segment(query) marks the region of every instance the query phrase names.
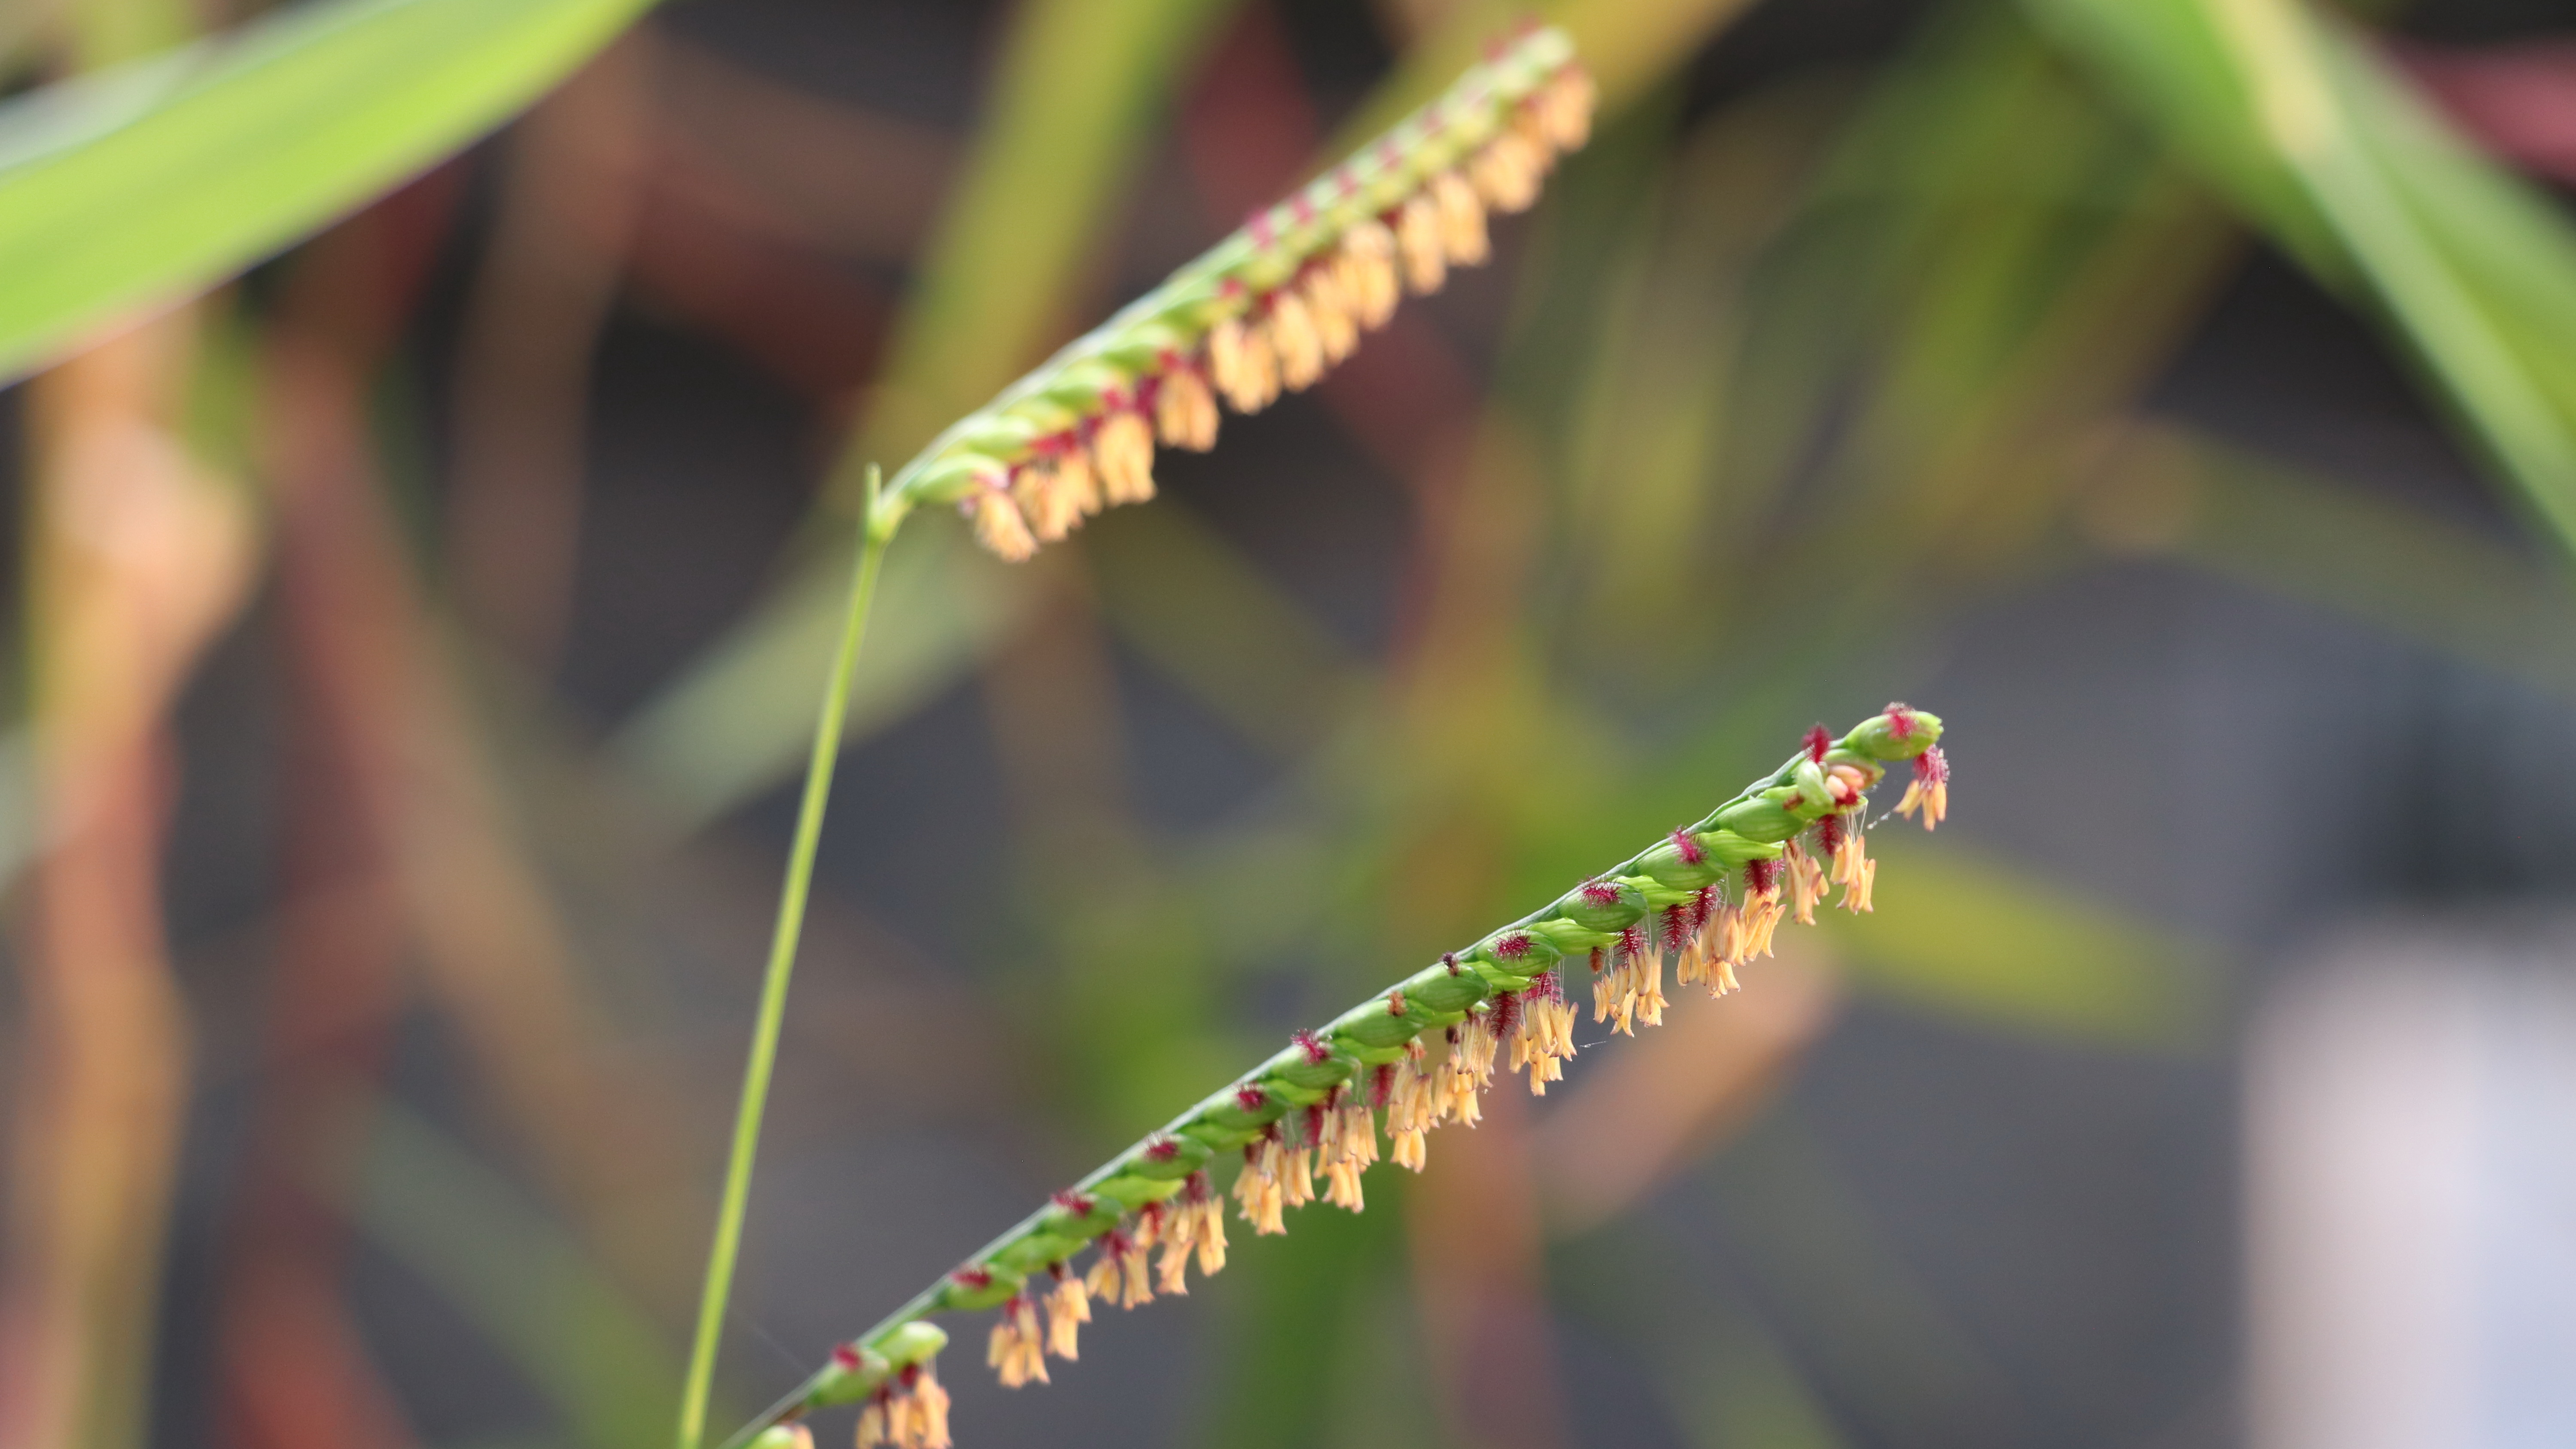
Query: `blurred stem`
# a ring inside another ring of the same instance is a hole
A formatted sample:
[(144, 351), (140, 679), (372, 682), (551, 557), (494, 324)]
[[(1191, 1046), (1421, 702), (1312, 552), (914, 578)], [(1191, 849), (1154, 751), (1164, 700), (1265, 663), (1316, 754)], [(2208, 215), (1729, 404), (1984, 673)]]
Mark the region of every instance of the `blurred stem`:
[(861, 541), (839, 647), (818, 719), (749, 1054), (676, 1435), (677, 1449), (696, 1449), (701, 1442), (709, 1390), (740, 1240), (756, 1148), (774, 1065), (787, 991), (801, 934), (821, 828), (841, 744), (848, 698), (884, 553), (900, 521), (900, 512), (881, 515), (877, 505), (882, 473), (872, 464), (866, 475), (866, 505), (861, 511)]
[(457, 593), (467, 615), (523, 667), (541, 676), (556, 666), (570, 614), (583, 509), (593, 360), (629, 264), (648, 171), (645, 108), (654, 62), (649, 28), (620, 39), (520, 121), (510, 134), (497, 223), (471, 292), (455, 370), (455, 439), (449, 496), (449, 535)]
[(188, 453), (177, 422), (195, 354), (197, 314), (184, 310), (130, 328), (52, 370), (31, 391), (25, 611), (35, 766), (33, 813), (44, 852), (35, 869), (19, 968), (26, 1008), (10, 1064), (12, 1110), (5, 1254), (0, 1254), (0, 1445), (130, 1449), (146, 1440), (161, 1268), (186, 1106), (192, 1034), (164, 937), (161, 865), (177, 767), (167, 714), (201, 650), (233, 613), (249, 571), (252, 533), (240, 493)]

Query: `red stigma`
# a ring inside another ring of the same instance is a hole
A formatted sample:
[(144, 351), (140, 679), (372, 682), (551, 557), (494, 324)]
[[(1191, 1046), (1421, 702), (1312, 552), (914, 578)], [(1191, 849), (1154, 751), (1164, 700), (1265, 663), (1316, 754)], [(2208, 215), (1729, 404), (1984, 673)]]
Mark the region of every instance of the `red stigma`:
[(898, 1378), (904, 1389), (911, 1390), (918, 1384), (923, 1372), (920, 1363), (913, 1363), (905, 1366), (899, 1373)]
[(1586, 902), (1595, 906), (1608, 907), (1617, 905), (1621, 897), (1617, 887), (1608, 883), (1596, 880), (1584, 884), (1581, 888), (1581, 893)]
[(1330, 1059), (1331, 1051), (1312, 1030), (1299, 1030), (1292, 1038), (1293, 1042), (1306, 1056), (1311, 1064), (1320, 1065)]
[(1300, 1145), (1308, 1149), (1319, 1148), (1326, 1109), (1322, 1104), (1306, 1108), (1303, 1115), (1303, 1126)]
[(1172, 1138), (1159, 1136), (1148, 1143), (1143, 1154), (1146, 1160), (1157, 1162), (1167, 1162), (1176, 1158), (1180, 1150), (1178, 1142)]
[(1540, 974), (1532, 980), (1530, 994), (1541, 1001), (1555, 1001), (1564, 999), (1561, 984), (1552, 970)]
[(1804, 748), (1810, 760), (1820, 764), (1831, 747), (1832, 741), (1824, 726), (1820, 724), (1811, 727), (1804, 738)]
[(1492, 1019), (1492, 1029), (1497, 1039), (1508, 1039), (1518, 1026), (1522, 1012), (1521, 998), (1518, 992), (1503, 992), (1495, 997), (1491, 1013)]
[(1235, 1098), (1239, 1107), (1247, 1112), (1260, 1110), (1267, 1105), (1268, 1098), (1264, 1090), (1256, 1085), (1244, 1085), (1236, 1089)]
[(1372, 1108), (1383, 1109), (1390, 1103), (1394, 1079), (1394, 1068), (1392, 1064), (1382, 1064), (1372, 1069), (1369, 1091), (1369, 1104)]
[(1946, 757), (1938, 746), (1932, 746), (1916, 757), (1914, 763), (1914, 771), (1916, 779), (1930, 783), (1948, 783), (1949, 771), (1946, 761)]
[(1246, 290), (1239, 278), (1230, 276), (1223, 279), (1220, 285), (1220, 296), (1229, 299), (1241, 296)]
[(1617, 947), (1618, 956), (1622, 961), (1643, 955), (1648, 948), (1648, 938), (1641, 925), (1632, 924), (1622, 929)]
[(832, 1360), (835, 1367), (846, 1371), (858, 1368), (863, 1360), (856, 1343), (844, 1343), (834, 1347)]
[(991, 1286), (992, 1274), (989, 1269), (979, 1265), (969, 1265), (952, 1271), (950, 1278), (960, 1285), (972, 1290), (981, 1290)]
[(1051, 1200), (1054, 1205), (1075, 1216), (1088, 1216), (1094, 1211), (1096, 1204), (1093, 1198), (1074, 1190), (1068, 1189), (1054, 1194)]
[(1902, 702), (1891, 702), (1883, 712), (1888, 718), (1891, 737), (1898, 740), (1908, 739), (1914, 730), (1913, 712)]
[(1697, 866), (1704, 864), (1706, 860), (1706, 852), (1686, 829), (1677, 829), (1669, 836), (1676, 848), (1680, 858), (1686, 865)]
[(1745, 869), (1745, 877), (1748, 889), (1756, 895), (1767, 895), (1775, 890), (1779, 868), (1776, 860), (1759, 859), (1747, 862)]
[(1193, 1172), (1186, 1180), (1181, 1196), (1183, 1201), (1194, 1204), (1207, 1202), (1213, 1195), (1212, 1183), (1207, 1173), (1202, 1170)]
[(1713, 885), (1699, 887), (1690, 904), (1689, 930), (1693, 936), (1704, 930), (1716, 912), (1718, 900), (1717, 886)]
[(1822, 849), (1829, 854), (1833, 853), (1841, 843), (1846, 827), (1840, 815), (1827, 815), (1819, 824), (1819, 842)]
[(1530, 939), (1526, 933), (1515, 933), (1496, 942), (1495, 954), (1507, 960), (1517, 960), (1530, 954), (1532, 948)]
[(1686, 921), (1686, 907), (1680, 903), (1665, 908), (1662, 914), (1663, 942), (1665, 950), (1677, 952), (1683, 948), (1690, 934)]

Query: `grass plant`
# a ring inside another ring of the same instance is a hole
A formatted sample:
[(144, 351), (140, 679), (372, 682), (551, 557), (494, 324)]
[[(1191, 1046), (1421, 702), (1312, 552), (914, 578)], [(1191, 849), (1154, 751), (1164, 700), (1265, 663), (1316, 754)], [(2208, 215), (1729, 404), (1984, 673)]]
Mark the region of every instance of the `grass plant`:
[[(2177, 560), (2565, 694), (2568, 609), (2557, 571), (2483, 535), (2203, 437), (2142, 401), (2233, 273), (2249, 235), (2364, 309), (2548, 534), (2576, 538), (2576, 232), (2472, 140), (2353, 15), (2296, 0), (1966, 0), (1938, 8), (1920, 37), (1822, 86), (1803, 76), (1701, 113), (1675, 77), (1740, 0), (1557, 0), (1437, 98), (941, 432), (881, 484), (869, 469), (852, 572), (746, 613), (749, 676), (701, 665), (670, 690), (698, 763), (693, 821), (718, 815), (795, 771), (801, 792), (684, 1376), (680, 1449), (698, 1449), (836, 761), (848, 736), (958, 679), (1026, 602), (921, 607), (905, 566), (960, 594), (1076, 573), (953, 565), (927, 546), (897, 562), (870, 665), (908, 656), (912, 684), (849, 702), (880, 572), (900, 526), (924, 506), (957, 509), (974, 539), (1015, 561), (1152, 495), (1157, 448), (1208, 449), (1227, 415), (1314, 385), (1409, 295), (1489, 251), (1488, 219), (1527, 205), (1586, 138), (1595, 84), (1621, 114), (1537, 230), (1490, 395), (1441, 418), (1481, 440), (1474, 508), (1429, 517), (1407, 578), (1433, 607), (1426, 642), (1381, 668), (1348, 651), (1222, 532), (1185, 507), (1101, 529), (1094, 620), (1199, 703), (1286, 762), (1367, 730), (1393, 742), (1315, 785), (1313, 815), (1191, 856), (1365, 863), (1324, 913), (1385, 927), (1405, 959), (1728, 784), (1790, 704), (1880, 669), (1891, 616), (1910, 634), (2054, 567), (2068, 539)], [(386, 510), (372, 472), (407, 446), (399, 346), (412, 304), (376, 297), (415, 238), (372, 211), (279, 270), (340, 278), (320, 306), (255, 288), (161, 325), (203, 331), (183, 368), (226, 438), (279, 409), (285, 461), (215, 451), (269, 487), (281, 615), (302, 627), (348, 788), (308, 786), (348, 831), (396, 842), (385, 927), (423, 956), (426, 1008), (459, 1026), (498, 1114), (574, 1229), (559, 1255), (636, 1300), (626, 1333), (537, 1318), (441, 1123), (372, 1128), (373, 1151), (433, 1166), (322, 1207), (377, 1241), (407, 1244), (436, 1292), (487, 1306), (477, 1332), (555, 1394), (582, 1442), (664, 1423), (694, 1244), (631, 1233), (635, 1166), (688, 1155), (627, 1080), (604, 1072), (579, 947), (513, 786), (613, 774), (670, 803), (634, 761), (512, 757), (507, 707), (450, 676), (434, 538), (422, 577), (389, 515), (357, 540), (332, 509)], [(1387, 1154), (1415, 1169), (1498, 1067), (1543, 1091), (1580, 1009), (1632, 1032), (1659, 1017), (1665, 969), (1722, 990), (1782, 920), (1875, 885), (1858, 794), (1895, 763), (1918, 769), (1906, 805), (1938, 819), (1938, 720), (1902, 709), (1819, 741), (1706, 816), (1282, 1048), (1118, 1155), (850, 1341), (727, 1448), (796, 1449), (818, 1408), (856, 1409), (863, 1436), (925, 1449), (948, 1438), (933, 1362), (945, 1313), (980, 1319), (988, 1364), (1017, 1386), (1078, 1351), (1078, 1330), (1107, 1297), (1126, 1307), (1223, 1265), (1226, 1216), (1270, 1234), (1311, 1196), (1357, 1211), (1365, 1168)], [(650, 11), (646, 0), (315, 0), (158, 55), (91, 43), (46, 59), (44, 11), (86, 29), (164, 7), (40, 7), (0, 24), (0, 376), (95, 348), (103, 325), (217, 283), (456, 153)], [(1216, 0), (1032, 0), (875, 382), (889, 417), (844, 452), (899, 457), (1033, 353), (1062, 315), (1161, 103), (1228, 8)], [(1900, 1008), (2075, 1041), (2167, 1040), (2176, 953), (2140, 924), (2062, 911), (2036, 873), (1941, 857), (1899, 861), (1904, 898), (1835, 944), (1851, 982)], [(1048, 1079), (1122, 1136), (1233, 1064), (1138, 1044), (1209, 1041), (1213, 983), (1334, 929), (1269, 924), (1220, 939), (1176, 904), (1203, 892), (1135, 855), (1054, 850), (1042, 957), (1065, 967), (1026, 995), (1125, 1034), (1054, 1030)], [(13, 1263), (117, 1285), (101, 1342), (141, 1343), (157, 1314), (155, 1207), (178, 1178), (177, 1132), (87, 1130), (80, 1103), (149, 1086), (181, 1053), (95, 995), (35, 1018), (12, 1167), (135, 1226), (20, 1225)], [(1212, 1374), (1232, 1442), (1308, 1442), (1353, 1402), (1459, 1387), (1373, 1365), (1318, 1394), (1318, 1346), (1373, 1292), (1388, 1214), (1274, 1246), (1242, 1293), (1260, 1324)], [(327, 1247), (304, 1241), (329, 1158), (288, 1129), (252, 1156), (292, 1186), (290, 1230), (243, 1263), (325, 1286), (309, 1321), (358, 1343)], [(257, 1333), (260, 1296), (230, 1294), (224, 1394), (371, 1401), (382, 1384)], [(97, 1443), (140, 1444), (148, 1428), (138, 1349), (1, 1364), (56, 1400), (110, 1405)], [(1421, 96), (1507, 8), (1481, 0), (1408, 37), (1372, 121)], [(1439, 462), (1382, 421), (1440, 401), (1326, 398), (1379, 470), (1433, 499)], [(1817, 1316), (1816, 1340), (1858, 1341), (1896, 1275), (1821, 1276), (1770, 1295)], [(1524, 806), (1532, 774), (1604, 740), (1638, 741), (1619, 710), (1691, 728), (1633, 751), (1590, 748), (1582, 821)], [(152, 830), (82, 855), (20, 830), (40, 892), (91, 867), (152, 879)], [(1407, 867), (1467, 837), (1497, 843), (1431, 904)], [(275, 983), (380, 989), (338, 941)], [(47, 1167), (47, 1142), (131, 1154), (124, 1187)], [(102, 947), (43, 944), (26, 979), (98, 980)], [(38, 1085), (62, 1044), (96, 1041), (87, 1099)], [(27, 622), (37, 656), (90, 615), (39, 591)], [(1642, 1338), (1745, 1308), (1627, 1303)], [(1819, 1386), (1866, 1438), (1920, 1416), (1841, 1404), (1862, 1369)], [(113, 933), (159, 917), (157, 897), (57, 922)], [(315, 362), (313, 338), (361, 313), (374, 347)], [(599, 876), (645, 879), (632, 841), (583, 844)], [(161, 790), (145, 752), (97, 772), (101, 788)], [(146, 599), (173, 571), (100, 587), (97, 617)], [(376, 1068), (330, 1063), (331, 1100), (377, 1094)], [(159, 685), (135, 708), (157, 737), (176, 723)], [(835, 471), (826, 514), (848, 508), (861, 470)], [(56, 757), (32, 769), (57, 793), (84, 781)], [(187, 1001), (170, 992), (166, 1028), (184, 1044)]]
[[(1316, 1196), (1358, 1212), (1382, 1114), (1397, 1163), (1420, 1171), (1431, 1126), (1475, 1122), (1499, 1052), (1542, 1093), (1572, 1055), (1576, 1004), (1556, 968), (1571, 953), (1589, 962), (1594, 1017), (1625, 1033), (1661, 1022), (1666, 956), (1678, 982), (1728, 992), (1786, 914), (1811, 924), (1829, 876), (1854, 911), (1868, 911), (1875, 866), (1862, 849), (1866, 795), (1891, 761), (1918, 766), (1901, 809), (1935, 825), (1947, 805), (1938, 718), (1897, 704), (1835, 741), (1819, 727), (1801, 753), (1699, 821), (1296, 1040), (1275, 1057), (1091, 1173), (841, 1350), (797, 1390), (725, 1442), (736, 1449), (765, 1434), (796, 1442), (807, 1409), (860, 1402), (859, 1444), (946, 1449), (948, 1401), (934, 1367), (947, 1336), (927, 1318), (942, 1310), (1000, 1309), (986, 1357), (1009, 1387), (1047, 1379), (1047, 1357), (1073, 1358), (1094, 1297), (1134, 1307), (1226, 1262), (1222, 1199), (1207, 1167), (1217, 1152), (1243, 1152), (1232, 1193), (1257, 1234), (1284, 1232), (1284, 1210)], [(1437, 290), (1449, 269), (1488, 258), (1487, 214), (1527, 208), (1557, 157), (1588, 139), (1593, 88), (1560, 30), (1527, 30), (1375, 142), (1279, 203), (940, 435), (885, 483), (871, 473), (850, 607), (816, 730), (746, 1073), (678, 1427), (679, 1449), (698, 1446), (849, 685), (883, 554), (903, 521), (921, 503), (956, 505), (988, 551), (1018, 563), (1107, 507), (1150, 500), (1155, 446), (1213, 448), (1223, 405), (1245, 415), (1314, 383), (1390, 318), (1402, 294)], [(1090, 1272), (1074, 1275), (1068, 1260), (1097, 1240)], [(1421, 1037), (1435, 1027), (1448, 1047), (1435, 1065)]]
[[(679, 1449), (700, 1444), (761, 1127), (850, 688), (884, 556), (902, 522), (921, 504), (955, 504), (987, 551), (1020, 563), (1107, 507), (1150, 500), (1155, 445), (1213, 448), (1223, 404), (1244, 415), (1312, 385), (1390, 319), (1402, 294), (1437, 291), (1450, 269), (1489, 259), (1488, 213), (1526, 210), (1556, 159), (1588, 139), (1595, 91), (1562, 30), (1528, 26), (1442, 93), (1355, 154), (1282, 201), (939, 435), (888, 481), (870, 469), (850, 601), (814, 736), (737, 1113), (676, 1431)], [(946, 1443), (944, 1399), (914, 1389), (936, 1347), (914, 1316), (891, 1320), (859, 1353), (911, 1355), (891, 1364), (899, 1397), (877, 1376), (879, 1432), (904, 1445)]]
[[(1427, 965), (1318, 1028), (1299, 1031), (1277, 1054), (1105, 1162), (837, 1351), (829, 1363), (726, 1441), (726, 1448), (798, 1449), (811, 1442), (800, 1416), (825, 1406), (860, 1404), (859, 1448), (947, 1449), (948, 1400), (934, 1362), (949, 1340), (931, 1314), (997, 1309), (985, 1358), (1008, 1388), (1049, 1380), (1048, 1357), (1072, 1361), (1095, 1300), (1133, 1309), (1161, 1294), (1185, 1294), (1189, 1266), (1212, 1275), (1227, 1263), (1224, 1197), (1213, 1174), (1226, 1155), (1241, 1154), (1229, 1193), (1256, 1235), (1285, 1233), (1285, 1209), (1321, 1200), (1354, 1213), (1364, 1210), (1363, 1172), (1378, 1161), (1381, 1124), (1395, 1164), (1421, 1172), (1431, 1129), (1480, 1121), (1479, 1094), (1495, 1080), (1497, 1057), (1541, 1096), (1575, 1055), (1574, 1028), (1586, 993), (1593, 1021), (1625, 1036), (1662, 1023), (1666, 964), (1677, 986), (1704, 985), (1713, 998), (1739, 989), (1738, 969), (1767, 954), (1783, 921), (1809, 924), (1834, 886), (1846, 910), (1869, 912), (1877, 864), (1865, 851), (1868, 796), (1893, 763), (1911, 766), (1898, 811), (1933, 829), (1946, 814), (1948, 776), (1939, 717), (1895, 703), (1836, 739), (1819, 726), (1792, 758), (1701, 818), (1576, 885), (1556, 900)], [(1087, 1272), (1072, 1270), (1075, 1254), (1095, 1253)]]

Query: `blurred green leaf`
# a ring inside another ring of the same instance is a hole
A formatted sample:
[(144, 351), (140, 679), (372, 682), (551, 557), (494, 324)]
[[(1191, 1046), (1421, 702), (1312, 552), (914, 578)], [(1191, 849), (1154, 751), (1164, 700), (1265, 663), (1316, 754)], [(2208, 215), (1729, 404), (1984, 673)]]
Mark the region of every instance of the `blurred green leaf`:
[(665, 1434), (680, 1379), (681, 1357), (640, 1308), (608, 1278), (578, 1242), (435, 1125), (392, 1102), (378, 1103), (352, 1216), (365, 1236), (445, 1298), (549, 1399), (582, 1444), (611, 1449), (651, 1442)]
[(2123, 413), (2164, 364), (2227, 269), (2233, 227), (2176, 168), (2089, 93), (2012, 10), (1970, 7), (1951, 12), (1875, 87), (1784, 249), (1759, 278), (1752, 366), (1732, 402), (1745, 445), (1735, 466), (1758, 470), (1750, 485), (1781, 499), (1826, 492), (1839, 501), (1760, 582), (1770, 584), (1833, 572), (1859, 580), (1845, 597), (1866, 630), (1901, 583), (1955, 586), (2025, 569), (2078, 476), (2095, 427)]
[(2465, 422), (2563, 543), (2576, 548), (2576, 232), (2546, 199), (2481, 156), (2453, 132), (2362, 35), (2292, 0), (2023, 0), (2038, 20), (2139, 105), (2248, 215), (2328, 280), (2361, 283), (2385, 310)]
[(1676, 1325), (1676, 1335), (1686, 1337), (1686, 1344), (1666, 1350), (1658, 1384), (1707, 1449), (1838, 1449), (1847, 1442), (1814, 1388), (1801, 1377), (1798, 1366), (1751, 1316), (1715, 1313), (1693, 1316)]
[(1797, 1367), (1812, 1382), (1831, 1387), (1830, 1405), (1847, 1438), (1863, 1443), (2042, 1443), (2041, 1436), (2015, 1432), (2012, 1382), (1957, 1308), (1907, 1258), (1889, 1227), (1897, 1209), (1859, 1188), (1837, 1166), (1833, 1154), (1793, 1109), (1767, 1113), (1703, 1169), (1711, 1206), (1703, 1222), (1724, 1240), (1768, 1331), (1800, 1349)]
[(1886, 860), (1870, 915), (1819, 911), (1830, 940), (1852, 967), (1856, 984), (1914, 1006), (1981, 1025), (2140, 1046), (2184, 1046), (2203, 1037), (2214, 1020), (2215, 976), (2211, 952), (2034, 881), (2020, 868), (1981, 859), (1954, 844), (1897, 843), (1874, 831), (1872, 849)]
[[(670, 812), (669, 819), (682, 830), (697, 829), (801, 768), (820, 688), (818, 677), (835, 646), (846, 589), (845, 578), (811, 566), (795, 571), (773, 596), (758, 626), (734, 631), (694, 665), (686, 683), (660, 694), (626, 723), (610, 741), (610, 754)], [(1016, 618), (1027, 593), (1014, 573), (971, 547), (957, 530), (931, 528), (890, 552), (879, 588), (880, 604), (852, 688), (845, 738), (864, 738), (942, 690)]]
[[(1663, 1409), (1686, 1442), (1708, 1449), (1840, 1449), (1846, 1442), (1823, 1398), (1756, 1313), (1732, 1291), (1713, 1293), (1692, 1275), (1673, 1270), (1705, 1245), (1685, 1240), (1676, 1229), (1694, 1215), (1635, 1210), (1551, 1243), (1549, 1273), (1554, 1305), (1585, 1337), (1596, 1337), (1647, 1376)], [(1884, 1244), (1870, 1242), (1871, 1260), (1884, 1260)], [(1757, 1122), (1753, 1131), (1778, 1130)]]
[(2100, 481), (2087, 523), (2114, 550), (2165, 555), (2272, 594), (2326, 607), (2451, 655), (2561, 693), (2576, 693), (2576, 594), (2564, 574), (2529, 551), (2428, 512), (2186, 430), (2152, 428), (2132, 441)]
[(1119, 510), (1088, 528), (1082, 546), (1105, 613), (1122, 638), (1252, 742), (1285, 756), (1328, 740), (1369, 682), (1345, 648), (1226, 538), (1184, 503), (1167, 498), (1151, 508)]
[(134, 308), (165, 304), (208, 285), (305, 235), (467, 143), (534, 98), (621, 30), (650, 0), (342, 0), (293, 8), (181, 50), (33, 92), (0, 107), (0, 378), (24, 375), (76, 342), (86, 330)]

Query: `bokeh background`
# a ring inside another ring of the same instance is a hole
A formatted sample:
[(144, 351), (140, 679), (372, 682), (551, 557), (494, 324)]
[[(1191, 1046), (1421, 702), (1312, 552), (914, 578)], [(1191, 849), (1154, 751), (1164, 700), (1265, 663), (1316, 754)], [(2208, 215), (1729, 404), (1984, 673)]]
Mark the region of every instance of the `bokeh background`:
[[(713, 1416), (727, 1428), (1033, 1203), (1310, 1023), (1730, 794), (1820, 720), (1839, 729), (1898, 697), (1949, 721), (1956, 813), (1934, 838), (1882, 830), (1878, 912), (1789, 938), (1739, 995), (1583, 1057), (1543, 1103), (1497, 1092), (1481, 1130), (1436, 1134), (1426, 1175), (1373, 1174), (1365, 1216), (1309, 1208), (1191, 1295), (1099, 1323), (1050, 1388), (993, 1388), (971, 1324), (945, 1362), (963, 1444), (2267, 1448), (2576, 1443), (2576, 984), (2562, 909), (2576, 859), (2576, 616), (2566, 584), (2576, 357), (2576, 21), (2548, 0), (2428, 0), (2264, 31), (2274, 0), (1588, 0), (1559, 6), (1604, 83), (1598, 134), (1498, 246), (1316, 388), (1161, 466), (1163, 494), (1012, 570), (925, 518), (897, 544), (830, 818)], [(7, 872), (0, 1436), (11, 1449), (619, 1449), (665, 1444), (802, 756), (836, 616), (855, 463), (889, 462), (1448, 73), (1514, 12), (1447, 0), (674, 0), (502, 130), (195, 303), (108, 329), (0, 399), (10, 590), (0, 867)], [(252, 19), (254, 8), (63, 0), (13, 10), (0, 44), (16, 89)], [(2243, 98), (2322, 77), (2354, 128), (2306, 178)], [(2234, 73), (2156, 32), (2181, 13), (2278, 42)], [(2353, 153), (2402, 205), (2337, 209), (2332, 168)]]

